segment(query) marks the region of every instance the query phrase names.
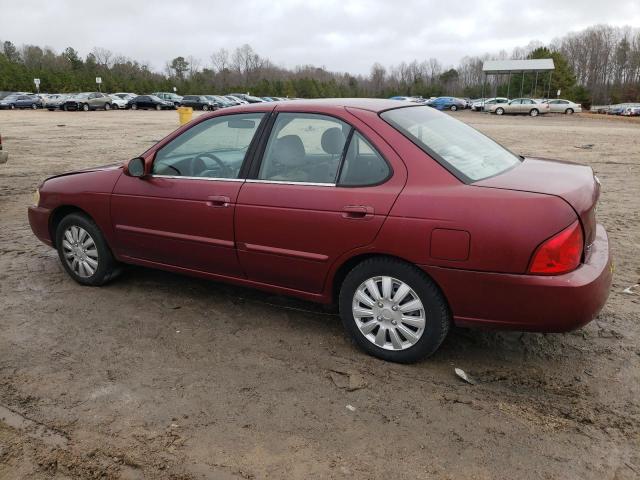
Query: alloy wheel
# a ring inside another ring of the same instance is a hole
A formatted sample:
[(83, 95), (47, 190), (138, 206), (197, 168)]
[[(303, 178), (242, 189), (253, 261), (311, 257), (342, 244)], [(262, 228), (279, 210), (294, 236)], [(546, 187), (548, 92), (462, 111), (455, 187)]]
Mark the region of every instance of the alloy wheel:
[(86, 230), (79, 226), (75, 225), (71, 225), (65, 230), (62, 243), (64, 256), (65, 260), (72, 271), (81, 278), (86, 278), (91, 277), (95, 273), (98, 266), (99, 257), (97, 247), (94, 240)]
[(417, 294), (409, 285), (398, 279), (388, 276), (378, 276), (367, 279), (356, 289), (352, 302), (352, 312), (356, 325), (364, 337), (375, 345), (386, 350), (405, 350), (416, 344), (423, 335), (426, 323), (425, 309), (422, 302)]

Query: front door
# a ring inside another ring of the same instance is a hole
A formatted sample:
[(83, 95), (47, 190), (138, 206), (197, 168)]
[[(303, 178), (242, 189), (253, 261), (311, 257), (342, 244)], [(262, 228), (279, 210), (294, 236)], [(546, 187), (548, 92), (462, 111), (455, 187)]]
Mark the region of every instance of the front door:
[(154, 154), (151, 174), (141, 178), (122, 175), (116, 184), (112, 197), (112, 220), (115, 233), (115, 248), (119, 254), (129, 258), (228, 276), (243, 276), (235, 253), (234, 212), (239, 191), (244, 181), (241, 173), (246, 154), (266, 113), (248, 113), (218, 116), (198, 123), (158, 149)]
[[(403, 185), (406, 174), (402, 163), (384, 141), (365, 125), (353, 118), (360, 131), (354, 130), (353, 126), (330, 116), (301, 112), (278, 113), (258, 167), (252, 169), (252, 176), (241, 189), (236, 210), (236, 238), (239, 259), (249, 279), (306, 292), (320, 292), (329, 269), (336, 259), (353, 249), (371, 243), (375, 238)], [(387, 161), (394, 158), (393, 170)]]

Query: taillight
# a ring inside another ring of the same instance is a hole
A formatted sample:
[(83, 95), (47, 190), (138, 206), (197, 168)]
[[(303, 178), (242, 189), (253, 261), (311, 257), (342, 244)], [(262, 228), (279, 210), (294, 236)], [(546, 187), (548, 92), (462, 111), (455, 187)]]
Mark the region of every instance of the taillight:
[(544, 242), (535, 251), (529, 267), (529, 273), (544, 275), (552, 275), (565, 273), (573, 270), (577, 268), (581, 260), (584, 242), (582, 230), (579, 221), (576, 221), (568, 227)]

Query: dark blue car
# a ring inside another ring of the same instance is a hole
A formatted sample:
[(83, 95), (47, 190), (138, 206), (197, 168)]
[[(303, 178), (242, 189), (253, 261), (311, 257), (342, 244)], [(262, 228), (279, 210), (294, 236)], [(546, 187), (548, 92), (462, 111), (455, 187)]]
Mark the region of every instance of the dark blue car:
[(15, 102), (15, 108), (22, 109), (29, 108), (33, 109), (42, 108), (42, 100), (39, 96), (35, 95), (20, 95)]
[(427, 102), (428, 105), (439, 110), (447, 110), (455, 111), (459, 109), (464, 109), (466, 105), (465, 101), (461, 99), (453, 97), (439, 97)]

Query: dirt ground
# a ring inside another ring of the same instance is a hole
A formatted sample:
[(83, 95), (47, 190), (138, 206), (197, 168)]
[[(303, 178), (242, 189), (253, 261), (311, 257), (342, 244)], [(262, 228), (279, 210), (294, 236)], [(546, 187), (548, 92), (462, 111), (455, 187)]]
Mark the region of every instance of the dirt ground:
[[(640, 479), (640, 286), (624, 294), (623, 289), (640, 282), (640, 123), (588, 116), (500, 117), (462, 111), (454, 114), (519, 153), (583, 162), (592, 166), (604, 185), (598, 216), (608, 230), (617, 264), (610, 299), (599, 317), (583, 329), (567, 334), (527, 334), (454, 329), (435, 357), (414, 366), (396, 365), (365, 356), (346, 339), (338, 317), (310, 304), (258, 292), (141, 268), (129, 268), (118, 280), (102, 288), (81, 287), (64, 274), (54, 251), (35, 240), (25, 214), (34, 190), (45, 177), (62, 171), (125, 160), (138, 154), (178, 126), (176, 112), (93, 112), (1, 111), (0, 130), (10, 161), (0, 167), (0, 479), (148, 478), (152, 479), (377, 478), (422, 479)], [(454, 375), (457, 366), (478, 380), (476, 385), (466, 384)]]

